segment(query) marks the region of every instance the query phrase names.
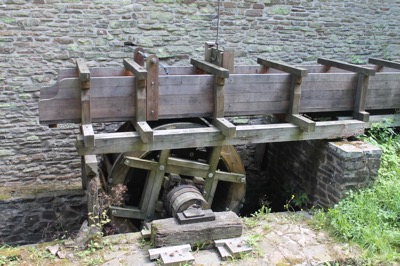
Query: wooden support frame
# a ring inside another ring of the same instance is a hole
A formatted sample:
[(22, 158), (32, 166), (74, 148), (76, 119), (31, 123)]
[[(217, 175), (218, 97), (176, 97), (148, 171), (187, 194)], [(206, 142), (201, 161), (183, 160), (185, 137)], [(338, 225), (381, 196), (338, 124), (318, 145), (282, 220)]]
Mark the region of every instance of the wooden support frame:
[(378, 72), (381, 68), (386, 67), (400, 70), (400, 63), (398, 63), (386, 60), (375, 58), (369, 58), (368, 62), (371, 64), (374, 64), (378, 66)]
[(94, 136), (94, 132), (92, 124), (83, 124), (85, 125), (81, 125), (81, 130), (83, 137), (85, 146), (88, 147), (94, 147), (95, 145)]
[(88, 68), (84, 59), (80, 58), (76, 60), (76, 64), (78, 72), (79, 80), (80, 80), (81, 96), (81, 124), (90, 124), (91, 122), (90, 98), (90, 72)]
[(146, 143), (153, 141), (153, 131), (146, 121), (147, 119), (147, 92), (146, 85), (148, 77), (148, 71), (134, 61), (130, 59), (124, 59), (123, 62), (124, 66), (128, 71), (132, 72), (135, 77), (135, 86), (136, 90), (135, 99), (135, 107), (136, 121), (132, 121), (133, 124), (136, 130), (140, 135), (143, 142)]
[[(88, 221), (89, 225), (98, 225), (99, 217), (99, 207), (98, 192), (97, 177), (99, 176), (98, 169), (98, 162), (96, 156), (92, 154), (81, 156), (81, 169), (82, 187), (86, 189), (87, 195), (88, 217)], [(76, 62), (80, 83), (81, 93), (81, 132), (83, 136), (85, 147), (95, 147), (94, 132), (92, 124), (90, 97), (90, 82), (91, 74), (84, 59), (79, 58)]]
[(373, 69), (356, 65), (343, 62), (335, 60), (331, 60), (322, 58), (319, 58), (317, 62), (326, 66), (329, 68), (334, 67), (357, 73), (358, 75), (355, 102), (353, 112), (353, 118), (357, 119), (364, 122), (369, 122), (369, 113), (365, 111), (366, 107), (366, 103), (368, 86), (370, 76), (374, 76), (376, 71)]
[(146, 115), (147, 121), (153, 121), (158, 120), (159, 102), (159, 59), (155, 55), (151, 55), (146, 58), (147, 79), (146, 82)]
[(171, 149), (188, 148), (246, 144), (251, 143), (259, 143), (276, 142), (293, 141), (317, 139), (332, 139), (345, 136), (349, 136), (363, 134), (365, 127), (365, 123), (357, 120), (347, 120), (345, 121), (336, 121), (316, 122), (316, 130), (313, 132), (304, 132), (297, 126), (291, 123), (259, 125), (237, 126), (236, 138), (227, 139), (219, 129), (211, 127), (203, 128), (196, 128), (173, 130), (175, 129), (154, 131), (154, 139), (152, 143), (142, 143), (140, 136), (137, 132), (128, 132), (106, 133), (95, 134), (96, 147), (92, 148), (84, 147), (83, 136), (78, 134), (76, 146), (79, 155), (96, 154), (121, 153), (131, 151), (141, 151)]
[(144, 53), (144, 49), (142, 47), (139, 47), (135, 48), (133, 55), (134, 61), (139, 65), (143, 67), (144, 65), (145, 59), (143, 55)]
[(279, 62), (265, 59), (261, 58), (257, 58), (257, 62), (267, 68), (272, 68), (291, 74), (291, 84), (290, 91), (289, 108), (286, 120), (300, 127), (303, 131), (307, 132), (311, 132), (315, 131), (315, 122), (301, 115), (300, 114), (301, 92), (301, 88), (302, 78), (308, 76), (308, 70), (304, 68), (295, 67)]
[(193, 66), (202, 70), (207, 73), (209, 73), (221, 78), (228, 78), (229, 76), (229, 70), (213, 64), (212, 63), (201, 60), (194, 59), (192, 58), (190, 62)]

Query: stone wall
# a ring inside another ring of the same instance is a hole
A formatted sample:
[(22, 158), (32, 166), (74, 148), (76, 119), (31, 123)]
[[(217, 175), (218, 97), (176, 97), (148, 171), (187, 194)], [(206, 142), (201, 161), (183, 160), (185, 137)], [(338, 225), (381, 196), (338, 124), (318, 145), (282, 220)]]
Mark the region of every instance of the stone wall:
[(64, 238), (74, 236), (81, 226), (82, 222), (86, 219), (86, 194), (81, 190), (77, 189), (75, 190), (53, 191), (41, 192), (37, 194), (23, 195), (14, 195), (0, 201), (1, 216), (0, 217), (0, 245), (4, 243), (16, 245), (17, 244), (27, 244), (53, 240), (59, 238)]
[[(60, 125), (58, 129), (51, 129), (38, 124), (38, 111), (39, 89), (54, 82), (59, 68), (74, 67), (74, 59), (80, 57), (85, 58), (90, 66), (122, 66), (122, 58), (131, 57), (131, 48), (123, 46), (123, 41), (132, 41), (144, 47), (148, 52), (157, 54), (166, 64), (187, 65), (190, 57), (202, 58), (204, 41), (216, 40), (217, 1), (173, 0), (115, 0), (0, 0), (0, 185), (5, 186), (23, 185), (29, 183), (67, 183), (80, 182), (79, 160), (74, 147), (75, 135), (78, 131), (76, 125)], [(317, 57), (322, 56), (360, 63), (373, 56), (400, 60), (400, 21), (398, 17), (400, 10), (400, 1), (286, 0), (232, 0), (221, 2), (219, 41), (221, 46), (236, 48), (236, 64), (255, 63), (257, 55), (292, 63), (314, 63)], [(105, 127), (100, 125), (99, 131)]]
[[(378, 173), (380, 164), (381, 150), (373, 145), (358, 141), (333, 141), (314, 140), (314, 141), (289, 142), (285, 143), (270, 143), (266, 145), (266, 149), (263, 173), (259, 179), (263, 180), (264, 187), (260, 189), (259, 196), (265, 196), (266, 200), (270, 202), (275, 209), (283, 208), (283, 206), (294, 194), (296, 198), (302, 195), (308, 195), (308, 205), (320, 207), (332, 207), (350, 191), (369, 186), (373, 183)], [(252, 195), (258, 194), (253, 192)]]
[[(52, 184), (62, 190), (80, 183), (80, 161), (73, 144), (78, 130), (77, 126), (68, 124), (52, 129), (39, 124), (38, 117), (39, 88), (55, 83), (58, 68), (74, 67), (75, 58), (85, 58), (89, 66), (122, 66), (122, 59), (133, 55), (131, 48), (122, 46), (124, 41), (131, 41), (145, 48), (147, 52), (157, 54), (166, 65), (189, 65), (189, 57), (202, 58), (204, 41), (216, 40), (217, 1), (171, 0), (0, 0), (0, 186), (7, 188)], [(393, 60), (400, 59), (400, 22), (397, 17), (400, 12), (400, 2), (396, 0), (381, 1), (321, 0), (233, 0), (221, 2), (220, 28), (218, 41), (221, 47), (236, 49), (235, 64), (256, 64), (256, 55), (298, 64), (313, 63), (321, 56), (359, 63), (365, 62), (367, 57), (381, 57)], [(22, 206), (20, 212), (12, 210), (10, 214), (17, 224), (21, 219), (26, 226), (32, 225)], [(27, 201), (23, 198), (10, 202), (16, 206), (25, 201), (32, 211), (41, 204), (37, 199), (28, 197)], [(24, 231), (19, 227), (15, 230), (3, 227), (8, 237), (22, 238), (12, 240), (20, 244), (25, 240), (16, 233)], [(115, 125), (97, 125), (96, 131), (113, 131)], [(47, 221), (43, 209), (39, 208), (43, 212), (33, 214), (32, 221), (38, 219)], [(46, 204), (58, 204), (57, 196)], [(36, 237), (44, 232), (35, 231)], [(37, 228), (45, 229), (45, 223)]]

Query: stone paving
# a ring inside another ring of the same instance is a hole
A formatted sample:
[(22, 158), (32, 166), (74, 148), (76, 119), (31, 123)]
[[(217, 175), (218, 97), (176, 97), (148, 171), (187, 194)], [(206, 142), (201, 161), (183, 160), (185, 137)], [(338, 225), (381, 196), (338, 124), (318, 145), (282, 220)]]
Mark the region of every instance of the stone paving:
[[(357, 248), (346, 243), (340, 243), (332, 238), (326, 232), (313, 230), (307, 222), (308, 218), (303, 215), (296, 213), (274, 213), (268, 215), (265, 219), (261, 220), (255, 227), (250, 228), (246, 228), (244, 235), (252, 245), (253, 249), (252, 253), (244, 255), (242, 259), (237, 259), (229, 261), (222, 261), (216, 249), (192, 251), (192, 253), (195, 258), (194, 265), (247, 265), (275, 265), (279, 266), (288, 265), (305, 265), (309, 266), (351, 258), (359, 258), (360, 252)], [(112, 251), (107, 252), (104, 256), (104, 266), (131, 265), (155, 265), (156, 263), (149, 260), (147, 252), (147, 247), (139, 247), (139, 245), (133, 243), (141, 243), (139, 232), (122, 236), (113, 236), (112, 239), (121, 238), (119, 245), (113, 245)]]

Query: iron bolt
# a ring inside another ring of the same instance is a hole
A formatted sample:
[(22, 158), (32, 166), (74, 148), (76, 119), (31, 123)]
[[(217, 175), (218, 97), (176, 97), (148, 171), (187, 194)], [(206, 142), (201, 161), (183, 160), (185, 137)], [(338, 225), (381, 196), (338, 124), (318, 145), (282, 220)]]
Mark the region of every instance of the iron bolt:
[(165, 169), (164, 165), (160, 165), (159, 168), (159, 170), (163, 171)]
[(213, 176), (213, 173), (209, 173), (208, 176), (210, 178), (214, 177)]
[(242, 177), (240, 181), (243, 183), (245, 183), (246, 180), (245, 177)]
[(117, 213), (117, 211), (116, 210), (112, 210), (112, 213), (111, 211), (112, 215), (116, 215)]
[(151, 61), (151, 63), (155, 64), (156, 62), (157, 64), (157, 60), (154, 58), (152, 58)]

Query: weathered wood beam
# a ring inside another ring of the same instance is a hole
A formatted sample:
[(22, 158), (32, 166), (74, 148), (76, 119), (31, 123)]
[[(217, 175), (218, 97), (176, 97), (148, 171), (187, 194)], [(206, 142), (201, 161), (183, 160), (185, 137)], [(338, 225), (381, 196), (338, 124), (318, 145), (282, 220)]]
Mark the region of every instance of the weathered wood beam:
[[(168, 166), (176, 166), (189, 169), (195, 169), (199, 170), (208, 171), (209, 167), (209, 164), (202, 163), (189, 160), (182, 159), (170, 157), (167, 162)], [(197, 175), (200, 176), (205, 177), (202, 175)], [(180, 173), (175, 173), (178, 174)]]
[(232, 49), (226, 48), (222, 53), (222, 63), (221, 67), (222, 67), (228, 70), (230, 74), (233, 74), (234, 72), (234, 49)]
[(300, 77), (304, 77), (308, 75), (308, 70), (304, 68), (297, 67), (291, 66), (287, 64), (279, 62), (261, 58), (257, 58), (257, 63), (262, 65), (266, 67), (272, 68), (288, 73), (293, 74)]
[(94, 136), (94, 132), (92, 124), (84, 124), (82, 125), (81, 126), (81, 133), (82, 133), (85, 146), (90, 147), (88, 146), (92, 146), (92, 148), (95, 144)]
[(151, 171), (147, 179), (146, 180), (140, 203), (140, 210), (146, 210), (146, 221), (150, 221), (154, 219), (153, 217), (156, 205), (164, 179), (164, 176), (166, 172), (167, 166), (166, 168), (168, 157), (169, 159), (170, 149), (163, 149), (160, 153), (160, 157), (158, 162), (158, 166), (155, 170)]
[(353, 72), (366, 75), (369, 76), (374, 76), (376, 71), (373, 69), (357, 65), (351, 64), (345, 62), (334, 60), (322, 58), (318, 58), (317, 62), (320, 64), (330, 67), (334, 67)]
[(315, 131), (316, 123), (316, 122), (301, 115), (297, 114), (292, 114), (288, 119), (289, 121), (287, 122), (290, 122), (298, 126), (303, 130), (306, 132), (311, 132)]
[(124, 218), (139, 219), (145, 219), (146, 215), (145, 213), (138, 208), (136, 207), (131, 207), (127, 206), (123, 207), (112, 206), (111, 205), (110, 210), (113, 216)]
[(158, 162), (142, 159), (135, 157), (128, 156), (124, 156), (124, 164), (130, 167), (134, 168), (138, 168), (153, 171), (151, 170), (155, 170), (158, 166)]
[(134, 59), (135, 62), (141, 66), (144, 66), (145, 59), (143, 55), (144, 53), (144, 49), (142, 47), (139, 47), (135, 48), (133, 55)]
[[(286, 113), (288, 109), (290, 74), (281, 73), (272, 75), (264, 74), (241, 75), (235, 74), (225, 81), (224, 90), (224, 116), (235, 116)], [(191, 75), (187, 76), (177, 75), (161, 75), (159, 79), (160, 84), (159, 115), (160, 119), (213, 116), (213, 91), (211, 87), (215, 79), (212, 75)], [(354, 91), (357, 85), (357, 73), (311, 73), (302, 81), (301, 88), (302, 95), (300, 113), (351, 111), (354, 107)], [(137, 111), (147, 109), (143, 107), (135, 106), (135, 78), (131, 76), (120, 77), (91, 77), (91, 112), (92, 122), (128, 121), (134, 119)], [(46, 94), (48, 98), (39, 101), (39, 116), (41, 123), (81, 123), (79, 78), (68, 78), (58, 82), (56, 90)], [(400, 108), (398, 84), (400, 83), (400, 72), (382, 72), (369, 79), (366, 110)], [(118, 90), (114, 85), (118, 83)], [(145, 98), (145, 94), (139, 97)]]
[[(390, 115), (370, 115), (369, 120), (369, 122), (365, 123), (366, 127), (367, 128), (371, 128), (372, 124), (384, 124), (389, 126), (390, 127), (400, 127), (400, 114), (394, 114)], [(352, 119), (352, 117), (350, 116), (341, 116), (336, 118), (341, 121), (346, 120)]]
[(131, 59), (123, 59), (123, 64), (126, 69), (134, 74), (135, 78), (139, 79), (140, 80), (146, 80), (147, 78), (147, 70), (145, 69), (141, 66)]
[(80, 58), (79, 57), (76, 61), (76, 63), (79, 75), (79, 78), (82, 82), (86, 82), (90, 81), (90, 73), (89, 69), (86, 64), (86, 62), (84, 59)]
[(98, 184), (97, 180), (98, 174), (98, 163), (97, 159), (95, 155), (85, 155), (81, 157), (81, 174), (83, 186), (86, 190), (87, 197), (88, 215), (89, 219), (88, 220), (88, 224), (97, 226), (99, 219), (99, 212), (98, 189)]
[(79, 155), (90, 154), (97, 154), (120, 153), (131, 151), (140, 151), (202, 147), (232, 145), (237, 145), (250, 143), (261, 143), (291, 141), (318, 139), (328, 139), (363, 134), (365, 126), (364, 122), (356, 120), (347, 120), (345, 121), (334, 121), (316, 122), (316, 128), (314, 132), (304, 132), (296, 125), (289, 123), (261, 125), (257, 125), (237, 126), (237, 131), (236, 138), (226, 139), (222, 132), (216, 128), (212, 127), (206, 128), (196, 128), (173, 130), (164, 130), (154, 131), (154, 141), (146, 144), (142, 142), (139, 134), (135, 132), (124, 132), (95, 134), (95, 147), (91, 148), (85, 148), (82, 135), (78, 135), (76, 145)]
[(143, 142), (146, 143), (152, 142), (154, 137), (154, 132), (148, 123), (143, 121), (140, 121), (133, 124), (136, 130), (139, 134)]
[(215, 212), (215, 220), (206, 222), (182, 225), (179, 225), (175, 218), (156, 220), (152, 222), (152, 229), (151, 242), (157, 247), (179, 245), (184, 243), (189, 244), (192, 246), (204, 244), (209, 245), (214, 240), (228, 238), (238, 237), (242, 235), (243, 227), (242, 220), (233, 212), (229, 211), (227, 212)]
[(224, 181), (234, 183), (245, 183), (246, 181), (245, 175), (241, 174), (225, 172), (217, 170), (216, 172), (215, 170), (215, 179), (217, 179), (219, 181)]
[(375, 58), (369, 58), (368, 62), (371, 64), (374, 64), (382, 67), (386, 67), (400, 70), (400, 63), (395, 62), (381, 59)]
[(220, 130), (221, 130), (222, 134), (228, 138), (232, 138), (236, 136), (236, 126), (228, 121), (227, 119), (223, 118), (215, 118), (214, 125), (216, 127)]
[(201, 69), (207, 73), (209, 73), (221, 78), (228, 78), (229, 76), (229, 70), (226, 69), (215, 65), (211, 63), (201, 60), (191, 59), (191, 64), (196, 67), (200, 69)]
[(146, 58), (146, 68), (148, 73), (146, 83), (146, 120), (151, 121), (158, 120), (159, 112), (159, 59), (155, 55), (151, 55)]

